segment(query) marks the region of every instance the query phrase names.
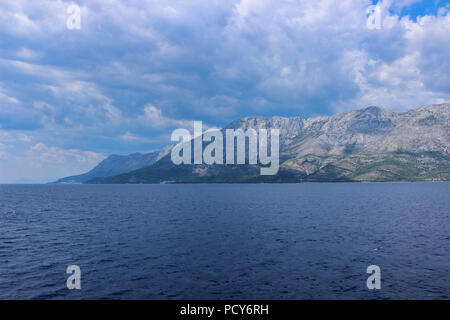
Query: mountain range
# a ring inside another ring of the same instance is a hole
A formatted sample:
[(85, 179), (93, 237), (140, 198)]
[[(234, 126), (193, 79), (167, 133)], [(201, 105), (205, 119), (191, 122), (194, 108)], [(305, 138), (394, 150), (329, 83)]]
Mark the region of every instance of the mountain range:
[(272, 176), (260, 176), (259, 165), (189, 165), (185, 164), (177, 165), (173, 164), (170, 158), (170, 146), (161, 151), (147, 154), (134, 154), (127, 156), (110, 156), (89, 172), (83, 175), (61, 179), (57, 182), (108, 183), (190, 183), (206, 182), (210, 183), (261, 182), (299, 182), (312, 181), (317, 182), (336, 181), (399, 181), (450, 180), (449, 132), (450, 128), (450, 104), (444, 103), (403, 111), (393, 111), (373, 106), (340, 114), (310, 118), (292, 117), (273, 117), (269, 118), (257, 117), (247, 117), (234, 121), (223, 129), (271, 129), (276, 128), (280, 130), (280, 168), (277, 174)]
[(112, 176), (142, 168), (152, 164), (159, 159), (158, 158), (159, 151), (144, 154), (140, 153), (135, 153), (128, 155), (111, 155), (102, 161), (94, 168), (88, 172), (83, 174), (66, 177), (58, 180), (54, 183), (84, 183), (92, 179)]

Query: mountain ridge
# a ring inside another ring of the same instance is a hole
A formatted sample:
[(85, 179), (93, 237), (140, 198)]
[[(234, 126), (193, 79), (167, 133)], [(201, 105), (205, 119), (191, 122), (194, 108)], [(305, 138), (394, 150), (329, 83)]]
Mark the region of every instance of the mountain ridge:
[(120, 155), (112, 154), (103, 160), (95, 167), (91, 170), (83, 174), (70, 176), (59, 179), (53, 183), (57, 184), (68, 183), (83, 183), (91, 179), (112, 176), (126, 172), (132, 171), (152, 164), (159, 159), (158, 158), (160, 151), (155, 151), (147, 153), (140, 153), (138, 152), (127, 155)]
[(169, 153), (170, 147), (166, 148), (167, 154), (149, 166), (115, 176), (90, 179), (87, 183), (163, 183), (168, 181), (181, 183), (194, 182), (291, 182), (314, 181), (406, 181), (429, 180), (450, 180), (449, 131), (450, 107), (449, 103), (444, 103), (421, 107), (405, 111), (394, 111), (374, 106), (333, 115), (310, 118), (292, 117), (293, 118), (275, 116), (270, 118), (258, 117), (246, 117), (234, 121), (224, 128), (237, 129), (280, 128), (280, 172), (275, 176), (259, 177), (258, 166), (244, 165), (175, 165), (171, 163)]

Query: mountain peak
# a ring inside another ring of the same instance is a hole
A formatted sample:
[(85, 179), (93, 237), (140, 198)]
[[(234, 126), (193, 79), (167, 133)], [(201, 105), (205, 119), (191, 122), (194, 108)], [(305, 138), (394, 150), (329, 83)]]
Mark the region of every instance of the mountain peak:
[(129, 155), (122, 155), (112, 154), (102, 161), (94, 168), (88, 172), (80, 175), (72, 176), (60, 179), (55, 183), (82, 183), (96, 177), (104, 177), (116, 175), (121, 173), (135, 170), (152, 164), (158, 160), (159, 151), (153, 151), (145, 154), (137, 152)]
[(386, 110), (378, 106), (369, 106), (359, 110), (358, 109), (359, 113), (368, 113), (376, 115), (379, 115), (385, 111), (387, 111)]
[(173, 164), (168, 155), (153, 165), (131, 172), (107, 178), (90, 179), (89, 183), (158, 183), (166, 181), (185, 182), (277, 182), (322, 181), (361, 181), (450, 180), (450, 161), (448, 147), (448, 125), (450, 117), (450, 109), (448, 104), (418, 108), (408, 111), (393, 111), (374, 106), (332, 116), (323, 116), (303, 119), (299, 117), (288, 118), (282, 117), (245, 117), (232, 122), (224, 129), (279, 129), (280, 137), (280, 173), (273, 177), (259, 176), (259, 171), (252, 166), (210, 166), (206, 165), (196, 166), (178, 166)]

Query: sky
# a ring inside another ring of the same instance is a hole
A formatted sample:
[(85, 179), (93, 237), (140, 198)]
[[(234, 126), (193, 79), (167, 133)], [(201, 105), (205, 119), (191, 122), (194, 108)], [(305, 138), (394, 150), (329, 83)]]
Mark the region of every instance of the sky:
[[(378, 1), (356, 0), (160, 0), (107, 0), (69, 1), (0, 0), (0, 183), (38, 183), (88, 171), (108, 155), (153, 151), (170, 144), (170, 135), (175, 128), (191, 128), (192, 121), (202, 121), (206, 127), (223, 127), (233, 120), (248, 116), (299, 116), (303, 118), (345, 112), (373, 105), (395, 110), (406, 110), (425, 105), (450, 101), (450, 1), (426, 0), (390, 0)], [(376, 28), (367, 21), (373, 17), (368, 9), (370, 5), (377, 5), (380, 18)], [(79, 29), (72, 10), (74, 4), (79, 7)]]

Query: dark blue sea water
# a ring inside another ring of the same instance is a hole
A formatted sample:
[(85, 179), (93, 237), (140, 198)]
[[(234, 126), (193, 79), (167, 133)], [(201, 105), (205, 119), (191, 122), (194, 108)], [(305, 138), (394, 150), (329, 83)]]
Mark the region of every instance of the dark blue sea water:
[[(10, 299), (285, 299), (450, 299), (450, 183), (415, 183), (321, 184), (170, 185), (0, 185), (0, 299)], [(373, 264), (381, 267), (381, 290), (368, 290), (366, 286), (366, 267)], [(69, 290), (66, 286), (66, 267), (74, 264), (81, 267), (81, 290)]]

